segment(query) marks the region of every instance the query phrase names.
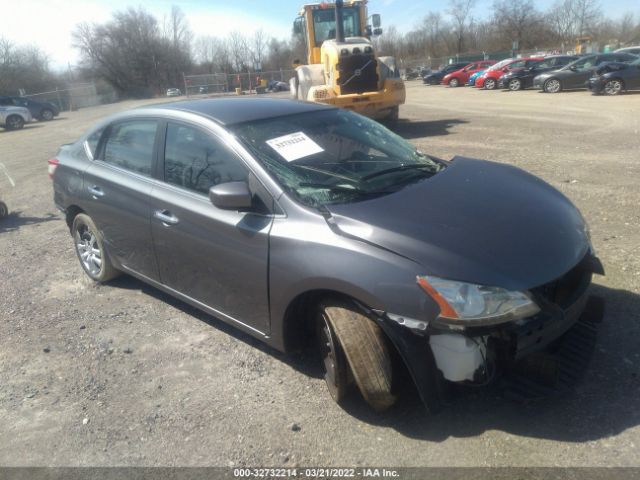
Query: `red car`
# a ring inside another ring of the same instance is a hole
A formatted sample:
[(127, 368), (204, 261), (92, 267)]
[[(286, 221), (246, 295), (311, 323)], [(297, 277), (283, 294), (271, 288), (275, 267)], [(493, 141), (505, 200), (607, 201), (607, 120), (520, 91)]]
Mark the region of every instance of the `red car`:
[(457, 87), (461, 85), (465, 85), (472, 74), (485, 69), (496, 63), (494, 60), (484, 60), (482, 61), (478, 61), (471, 63), (459, 70), (453, 72), (443, 77), (441, 84), (450, 86), (451, 87)]
[(529, 68), (544, 59), (544, 57), (540, 56), (538, 57), (534, 57), (511, 59), (504, 60), (494, 65), (476, 79), (474, 87), (477, 88), (483, 88), (491, 91), (497, 87), (499, 78), (507, 72), (516, 69)]

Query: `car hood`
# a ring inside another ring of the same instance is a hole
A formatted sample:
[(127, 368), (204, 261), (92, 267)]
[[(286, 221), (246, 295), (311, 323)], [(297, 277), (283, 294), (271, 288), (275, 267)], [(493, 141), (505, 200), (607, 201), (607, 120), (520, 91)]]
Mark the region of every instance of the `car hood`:
[(529, 289), (560, 277), (578, 263), (589, 250), (590, 245), (582, 215), (565, 196), (540, 179), (512, 166), (457, 156), (444, 170), (430, 178), (383, 197), (356, 203), (327, 206), (329, 223), (336, 233), (363, 241), (405, 257), (421, 265), (420, 272), (445, 278), (516, 290)]

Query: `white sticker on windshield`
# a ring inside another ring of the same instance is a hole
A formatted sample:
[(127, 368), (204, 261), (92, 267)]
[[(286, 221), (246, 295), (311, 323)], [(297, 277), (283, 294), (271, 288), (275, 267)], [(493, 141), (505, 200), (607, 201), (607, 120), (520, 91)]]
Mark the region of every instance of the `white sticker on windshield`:
[(291, 162), (324, 151), (323, 149), (303, 132), (298, 132), (265, 141), (267, 144), (283, 157), (286, 161)]

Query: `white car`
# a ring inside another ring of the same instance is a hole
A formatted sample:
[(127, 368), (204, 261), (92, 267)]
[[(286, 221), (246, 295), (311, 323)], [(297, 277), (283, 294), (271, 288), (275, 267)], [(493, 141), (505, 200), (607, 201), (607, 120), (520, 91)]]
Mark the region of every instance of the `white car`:
[(170, 97), (177, 96), (181, 96), (182, 94), (181, 90), (176, 88), (169, 88), (168, 90), (167, 88), (166, 96)]
[(32, 116), (29, 110), (23, 107), (7, 106), (2, 106), (0, 109), (0, 127), (2, 127), (6, 130), (18, 130), (23, 128), (25, 123), (28, 123), (32, 121)]

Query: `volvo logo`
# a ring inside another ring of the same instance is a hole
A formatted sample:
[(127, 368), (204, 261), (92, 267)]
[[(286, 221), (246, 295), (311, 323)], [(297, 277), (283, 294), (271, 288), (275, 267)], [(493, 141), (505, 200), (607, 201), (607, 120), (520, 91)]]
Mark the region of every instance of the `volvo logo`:
[(357, 76), (361, 76), (361, 69), (356, 69), (354, 72), (354, 76), (359, 77)]

